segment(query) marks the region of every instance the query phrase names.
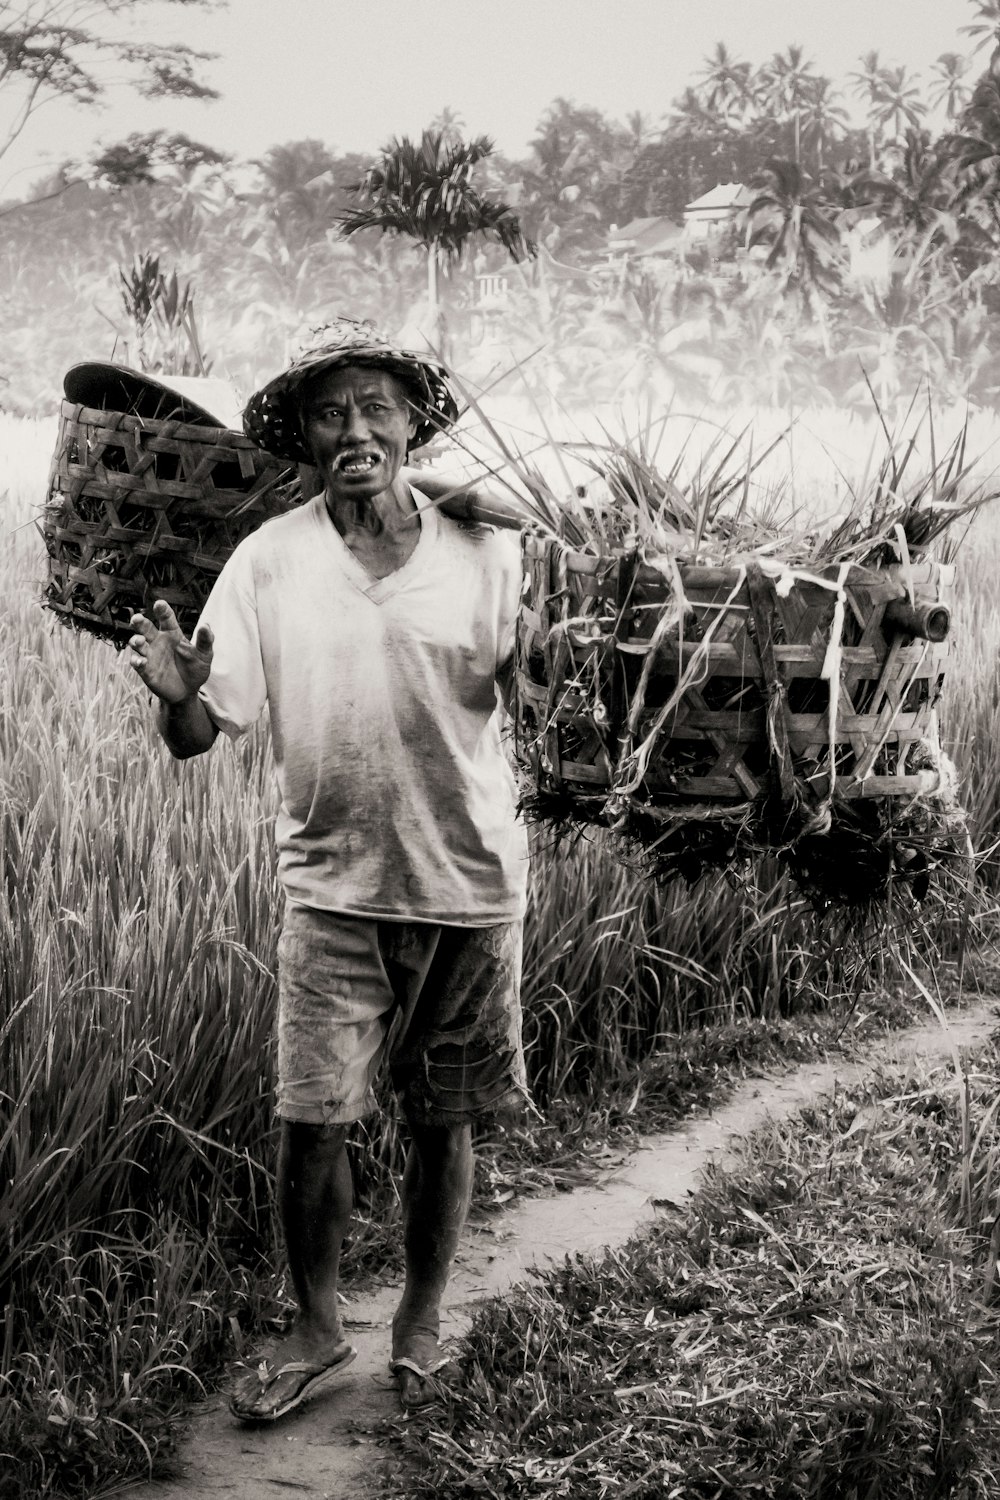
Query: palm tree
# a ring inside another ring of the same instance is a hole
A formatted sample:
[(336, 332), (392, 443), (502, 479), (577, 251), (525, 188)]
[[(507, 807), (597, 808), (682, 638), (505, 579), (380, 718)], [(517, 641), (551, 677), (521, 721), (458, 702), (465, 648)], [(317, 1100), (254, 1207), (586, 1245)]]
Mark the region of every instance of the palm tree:
[(702, 96), (708, 110), (727, 117), (745, 116), (748, 107), (753, 101), (752, 78), (753, 71), (750, 63), (733, 59), (724, 42), (718, 42), (712, 56), (705, 59), (705, 68), (702, 74)]
[(960, 54), (950, 52), (940, 55), (934, 66), (937, 77), (936, 91), (929, 99), (931, 106), (936, 108), (940, 104), (945, 104), (947, 118), (949, 123), (954, 121), (964, 107), (968, 91), (963, 81), (969, 66), (969, 60)]
[(327, 147), (317, 139), (304, 139), (269, 148), (263, 157), (254, 162), (263, 180), (263, 189), (259, 201), (267, 207), (281, 237), (293, 254), (304, 249), (307, 244), (323, 238), (335, 210), (336, 186), (334, 179), (335, 159)]
[(570, 246), (603, 241), (603, 225), (619, 217), (620, 182), (633, 158), (629, 135), (594, 108), (579, 106), (570, 99), (558, 96), (543, 114), (531, 144), (531, 157), (522, 172), (524, 218), (550, 251), (565, 254)]
[(446, 104), (431, 121), (428, 130), (433, 133), (440, 133), (448, 146), (458, 143), (463, 139), (463, 132), (465, 128), (465, 122), (462, 115)]
[(847, 111), (837, 102), (838, 96), (834, 91), (831, 81), (824, 77), (818, 77), (809, 84), (805, 91), (801, 119), (802, 134), (807, 143), (815, 143), (817, 173), (822, 176), (824, 168), (824, 146), (847, 126), (848, 118)]
[(886, 70), (879, 60), (879, 54), (875, 49), (860, 57), (860, 70), (848, 76), (853, 86), (853, 92), (867, 103), (867, 122), (869, 141), (869, 166), (874, 171), (876, 164), (876, 132), (880, 123), (879, 116), (884, 79)]
[(748, 249), (759, 244), (769, 247), (764, 269), (777, 273), (786, 295), (792, 294), (805, 310), (816, 314), (826, 340), (827, 329), (822, 294), (835, 290), (838, 279), (839, 232), (827, 215), (825, 198), (814, 188), (797, 163), (773, 159), (755, 181), (757, 192), (748, 209)]
[(940, 146), (950, 154), (957, 175), (955, 205), (963, 232), (963, 249), (974, 264), (994, 256), (1000, 239), (1000, 46), (999, 42), (991, 57), (989, 67), (977, 83), (970, 102), (961, 114), (958, 131), (944, 138)]
[[(935, 244), (932, 230), (921, 237), (902, 237), (894, 246), (888, 275), (883, 282), (862, 284), (855, 307), (849, 310), (841, 333), (856, 365), (860, 363), (885, 410), (890, 410), (895, 401), (911, 399), (913, 388), (922, 381), (937, 383), (942, 367), (942, 346), (947, 343), (949, 325), (961, 308), (961, 289), (944, 245)], [(866, 383), (863, 379), (847, 395), (848, 401), (866, 401)]]
[(882, 85), (878, 101), (878, 121), (884, 125), (892, 122), (894, 139), (901, 139), (906, 124), (917, 130), (926, 111), (922, 90), (908, 72), (904, 66), (884, 70), (882, 78)]
[(775, 53), (763, 71), (763, 83), (770, 105), (780, 117), (794, 120), (794, 160), (797, 165), (800, 161), (801, 116), (810, 88), (815, 84), (816, 75), (810, 72), (811, 64), (805, 61), (803, 47), (790, 44), (784, 53)]
[(976, 39), (975, 51), (980, 51), (996, 41), (1000, 30), (1000, 0), (977, 0), (975, 21), (960, 28), (962, 33)]
[(922, 237), (930, 233), (930, 244), (953, 243), (957, 236), (957, 220), (954, 212), (955, 174), (954, 159), (948, 152), (932, 147), (927, 131), (907, 130), (901, 159), (892, 176), (875, 172), (861, 173), (856, 186), (865, 190), (866, 199), (875, 204), (888, 223), (897, 225), (908, 234)]
[(637, 109), (625, 116), (628, 133), (628, 140), (633, 156), (637, 156), (653, 138), (656, 132), (650, 116)]
[(697, 90), (688, 85), (680, 98), (674, 101), (669, 120), (669, 127), (679, 134), (703, 135), (716, 133), (718, 129), (718, 119), (707, 105)]
[(422, 244), (427, 256), (427, 288), (434, 338), (438, 347), (443, 349), (445, 331), (439, 295), (440, 266), (459, 261), (468, 243), (481, 235), (499, 242), (514, 261), (535, 255), (535, 244), (525, 235), (518, 216), (506, 202), (483, 198), (470, 181), (476, 165), (491, 154), (494, 146), (486, 136), (447, 145), (442, 134), (424, 130), (419, 145), (406, 137), (395, 139), (380, 151), (379, 158), (353, 190), (367, 205), (342, 212), (338, 219), (344, 237), (372, 228), (384, 234), (406, 236)]
[(664, 284), (645, 270), (628, 276), (615, 303), (604, 310), (603, 323), (609, 339), (599, 339), (615, 381), (614, 395), (655, 396), (665, 401), (680, 393), (692, 399), (706, 399), (710, 385), (719, 377), (722, 368), (713, 338), (709, 308), (685, 309), (683, 283)]

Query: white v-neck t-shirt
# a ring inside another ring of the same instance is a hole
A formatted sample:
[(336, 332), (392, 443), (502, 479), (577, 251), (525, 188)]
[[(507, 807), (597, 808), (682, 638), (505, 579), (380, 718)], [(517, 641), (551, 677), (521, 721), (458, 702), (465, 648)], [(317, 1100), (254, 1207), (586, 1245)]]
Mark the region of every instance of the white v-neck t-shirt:
[(518, 919), (524, 912), (527, 869), (526, 831), (516, 815), (515, 782), (501, 744), (501, 712), (497, 678), (512, 656), (521, 577), (517, 536), (487, 528), (466, 528), (442, 515), (414, 490), (421, 515), (419, 541), (403, 567), (375, 580), (346, 546), (327, 511), (323, 495), (261, 527), (236, 548), (220, 574), (201, 617), (215, 636), (212, 672), (200, 695), (212, 718), (227, 735), (240, 736), (268, 706), (281, 804), (276, 827), (280, 877), (289, 900), (307, 907), (369, 917), (463, 925), (494, 925)]

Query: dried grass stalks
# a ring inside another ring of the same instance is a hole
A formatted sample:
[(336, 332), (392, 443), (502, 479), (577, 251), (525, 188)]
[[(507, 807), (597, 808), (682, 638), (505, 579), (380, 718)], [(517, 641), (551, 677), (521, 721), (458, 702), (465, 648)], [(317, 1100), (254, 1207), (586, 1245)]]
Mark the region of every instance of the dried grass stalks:
[[(524, 541), (525, 589), (519, 625), (515, 745), (526, 776), (525, 809), (560, 830), (596, 826), (609, 830), (620, 853), (655, 875), (697, 877), (709, 868), (730, 869), (764, 852), (780, 855), (805, 891), (821, 904), (871, 905), (901, 883), (922, 894), (935, 867), (969, 847), (952, 771), (941, 753), (935, 712), (944, 681), (954, 546), (944, 545), (938, 560), (926, 556), (929, 544), (994, 496), (981, 485), (968, 499), (961, 493), (970, 479), (965, 430), (938, 456), (930, 418), (931, 462), (916, 474), (917, 433), (903, 440), (886, 432), (887, 448), (837, 515), (818, 520), (801, 515), (780, 493), (755, 499), (754, 474), (767, 454), (753, 455), (752, 435), (718, 433), (695, 465), (682, 450), (666, 469), (657, 463), (667, 421), (630, 439), (581, 444), (548, 442), (544, 463), (524, 458), (500, 440), (504, 469), (527, 494), (535, 525)], [(590, 480), (581, 486), (567, 480), (582, 464)]]

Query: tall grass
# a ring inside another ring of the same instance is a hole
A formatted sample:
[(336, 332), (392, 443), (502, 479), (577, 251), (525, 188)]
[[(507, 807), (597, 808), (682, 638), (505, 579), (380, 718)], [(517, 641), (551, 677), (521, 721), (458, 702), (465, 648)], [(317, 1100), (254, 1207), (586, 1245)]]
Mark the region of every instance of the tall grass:
[[(277, 1263), (270, 1209), (271, 1022), (280, 898), (273, 865), (271, 755), (263, 733), (184, 765), (173, 762), (154, 735), (150, 708), (126, 661), (105, 644), (60, 627), (37, 603), (44, 559), (30, 519), (43, 495), (52, 430), (3, 417), (0, 430), (7, 494), (0, 489), (0, 1204), (0, 1453), (14, 1456), (35, 1488), (91, 1490), (100, 1474), (141, 1465), (162, 1439), (172, 1405), (258, 1314), (256, 1271)], [(649, 886), (587, 842), (553, 850), (541, 836), (536, 847), (526, 950), (525, 1008), (529, 1071), (541, 1105), (569, 1095), (598, 1099), (667, 1035), (712, 1022), (791, 1013), (838, 997), (852, 981), (851, 953), (791, 893), (762, 870), (752, 885)], [(998, 815), (989, 756), (1000, 712), (995, 654), (1000, 636), (984, 540), (964, 574), (950, 729), (981, 835), (993, 837)], [(372, 1248), (368, 1224), (391, 1221), (402, 1146), (391, 1113), (353, 1141), (362, 1214), (347, 1261), (357, 1267)], [(979, 522), (992, 548), (1000, 532)]]

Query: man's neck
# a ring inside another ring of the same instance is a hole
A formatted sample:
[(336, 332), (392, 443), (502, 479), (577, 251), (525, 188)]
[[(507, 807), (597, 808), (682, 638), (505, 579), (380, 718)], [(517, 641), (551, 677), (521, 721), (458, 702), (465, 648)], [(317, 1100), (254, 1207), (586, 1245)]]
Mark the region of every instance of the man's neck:
[(408, 484), (397, 478), (393, 485), (375, 496), (360, 498), (332, 496), (328, 489), (325, 499), (328, 511), (335, 526), (342, 536), (360, 532), (376, 537), (410, 528), (418, 521), (417, 508)]

